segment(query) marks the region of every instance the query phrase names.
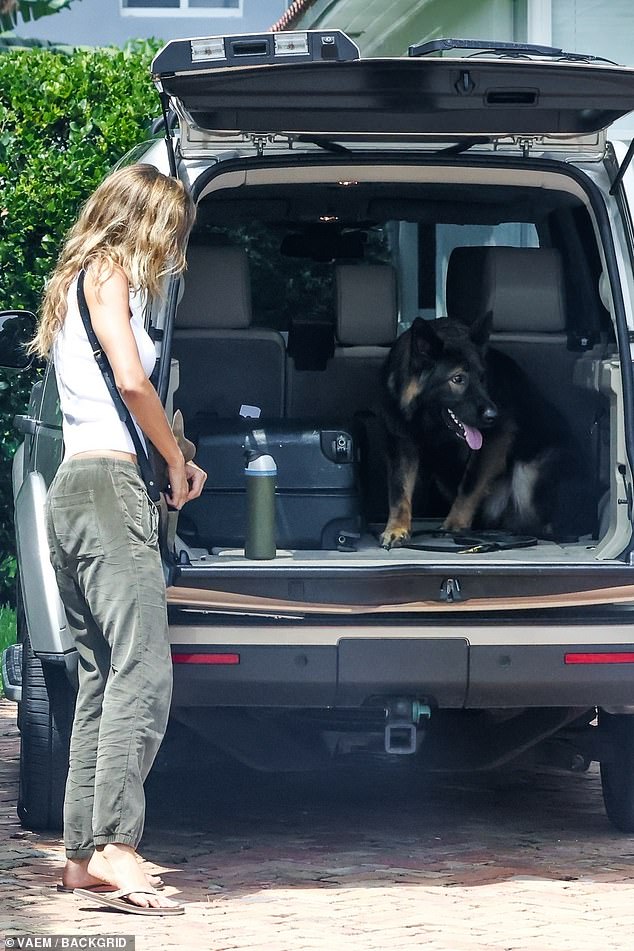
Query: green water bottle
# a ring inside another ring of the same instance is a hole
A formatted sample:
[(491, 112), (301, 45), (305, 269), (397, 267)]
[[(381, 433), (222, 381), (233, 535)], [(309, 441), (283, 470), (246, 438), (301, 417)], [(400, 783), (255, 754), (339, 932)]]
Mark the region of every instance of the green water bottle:
[(273, 559), (276, 554), (275, 521), (275, 492), (277, 469), (275, 461), (271, 455), (255, 451), (248, 451), (246, 455), (246, 465), (245, 469), (247, 505), (247, 523), (245, 543), (245, 556), (251, 559), (260, 560)]

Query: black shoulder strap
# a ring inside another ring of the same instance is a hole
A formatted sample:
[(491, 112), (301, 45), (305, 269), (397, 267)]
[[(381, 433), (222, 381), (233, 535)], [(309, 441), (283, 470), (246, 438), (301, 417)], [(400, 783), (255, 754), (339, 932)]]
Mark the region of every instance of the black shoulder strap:
[(112, 368), (100, 345), (97, 337), (92, 326), (89, 308), (85, 297), (84, 284), (85, 273), (82, 269), (78, 277), (77, 288), (79, 311), (94, 357), (101, 372), (120, 419), (126, 424), (134, 445), (140, 470), (150, 498), (155, 502), (160, 499), (160, 495), (150, 458), (140, 438), (131, 414), (117, 388)]

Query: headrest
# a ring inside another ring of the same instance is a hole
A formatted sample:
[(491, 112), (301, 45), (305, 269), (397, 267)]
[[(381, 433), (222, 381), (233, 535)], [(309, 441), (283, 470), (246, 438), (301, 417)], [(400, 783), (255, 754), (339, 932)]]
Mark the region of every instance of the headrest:
[(188, 265), (184, 280), (184, 292), (176, 314), (176, 326), (180, 328), (199, 329), (241, 329), (249, 327), (251, 322), (251, 293), (247, 253), (242, 248), (190, 245), (187, 254)]
[(482, 315), (485, 257), (488, 247), (456, 247), (451, 252), (448, 260), (445, 286), (446, 290), (446, 315), (469, 326)]
[(557, 249), (545, 248), (463, 247), (453, 249), (449, 259), (446, 284), (447, 315), (469, 325), (488, 311), (492, 313), (492, 330), (496, 332), (519, 333), (560, 333), (566, 330), (565, 302), (561, 258)]
[(337, 338), (340, 345), (348, 346), (389, 345), (396, 337), (398, 314), (395, 270), (391, 265), (361, 265), (338, 265), (335, 269), (337, 323)]

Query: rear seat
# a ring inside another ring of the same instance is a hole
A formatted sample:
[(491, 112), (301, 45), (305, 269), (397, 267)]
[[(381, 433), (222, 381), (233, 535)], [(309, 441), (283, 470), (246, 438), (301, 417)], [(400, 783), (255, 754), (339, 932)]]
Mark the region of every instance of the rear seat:
[(513, 358), (545, 397), (558, 408), (566, 419), (580, 446), (588, 447), (600, 408), (597, 394), (573, 385), (574, 368), (581, 354), (568, 349), (566, 306), (562, 266), (559, 251), (551, 248), (492, 247), (456, 247), (449, 258), (446, 285), (447, 315), (469, 325), (490, 311), (492, 319), (490, 341), (492, 346)]
[(383, 366), (396, 335), (398, 316), (396, 274), (390, 265), (355, 265), (338, 265), (335, 270), (336, 314), (336, 344), (334, 353), (322, 371), (298, 370), (291, 359), (287, 369), (287, 415), (297, 417), (317, 417), (323, 420), (340, 420), (351, 424), (360, 455), (360, 484), (363, 512), (370, 523), (384, 521), (387, 513), (387, 484), (382, 429), (378, 414), (381, 395), (381, 376)]
[(397, 299), (395, 270), (389, 265), (338, 265), (335, 270), (336, 314), (336, 342), (334, 353), (323, 370), (300, 370), (291, 359), (287, 367), (286, 413), (290, 417), (315, 417), (351, 419), (357, 413), (375, 409), (379, 397), (381, 370), (397, 331)]
[(283, 337), (276, 331), (251, 327), (251, 291), (246, 251), (240, 248), (194, 245), (189, 248), (184, 292), (177, 311), (173, 339), (172, 355), (179, 361), (180, 383), (174, 395), (174, 407), (182, 410), (186, 423), (198, 415), (223, 418), (238, 417), (242, 405), (258, 406), (262, 416), (281, 417), (284, 413), (285, 375), (285, 347)]

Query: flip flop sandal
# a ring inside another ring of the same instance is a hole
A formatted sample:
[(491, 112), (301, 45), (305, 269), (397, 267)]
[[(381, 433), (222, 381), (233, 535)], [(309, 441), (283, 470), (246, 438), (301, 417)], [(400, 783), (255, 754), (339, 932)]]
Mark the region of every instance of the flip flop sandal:
[[(82, 890), (99, 894), (111, 894), (118, 889), (106, 883), (89, 886), (85, 886)], [(56, 887), (58, 893), (67, 894), (73, 894), (78, 889), (65, 886), (59, 882)], [(156, 881), (150, 886), (159, 892), (165, 888), (165, 884), (160, 877), (156, 877)]]
[(74, 894), (78, 897), (83, 898), (98, 904), (114, 908), (126, 913), (150, 916), (159, 916), (180, 915), (184, 913), (185, 908), (182, 904), (166, 907), (143, 907), (135, 904), (127, 898), (132, 894), (156, 896), (156, 891), (144, 889), (134, 889), (118, 890), (111, 892), (98, 892), (87, 889), (75, 889)]

